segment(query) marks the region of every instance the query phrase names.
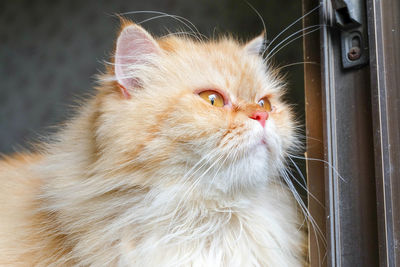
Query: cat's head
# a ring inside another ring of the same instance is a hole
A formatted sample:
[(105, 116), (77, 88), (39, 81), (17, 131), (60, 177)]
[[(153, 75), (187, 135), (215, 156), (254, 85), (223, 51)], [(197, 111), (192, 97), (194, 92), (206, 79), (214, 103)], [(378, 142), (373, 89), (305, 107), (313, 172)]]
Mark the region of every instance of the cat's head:
[(101, 87), (98, 100), (99, 111), (96, 135), (108, 170), (123, 172), (128, 179), (132, 179), (133, 184), (157, 186), (180, 185), (197, 192), (207, 192), (211, 194), (233, 194), (243, 190), (250, 190), (266, 184), (269, 179), (275, 179), (282, 168), (286, 152), (293, 147), (296, 141), (292, 114), (289, 107), (281, 100), (284, 85), (276, 72), (266, 67), (260, 54), (263, 49), (263, 34), (244, 45), (230, 37), (211, 41), (191, 39), (172, 35), (156, 39), (138, 25), (126, 21), (117, 39), (114, 60), (109, 75), (113, 81), (107, 82)]

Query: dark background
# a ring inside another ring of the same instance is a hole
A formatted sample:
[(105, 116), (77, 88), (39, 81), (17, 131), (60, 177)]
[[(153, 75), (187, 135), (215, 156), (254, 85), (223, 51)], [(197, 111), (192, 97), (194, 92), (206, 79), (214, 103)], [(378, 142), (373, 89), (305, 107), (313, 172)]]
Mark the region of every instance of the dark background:
[[(95, 84), (95, 74), (104, 69), (103, 60), (109, 60), (120, 21), (113, 14), (132, 11), (160, 11), (185, 17), (195, 24), (200, 32), (208, 36), (220, 33), (230, 32), (245, 40), (260, 34), (263, 29), (262, 21), (244, 0), (177, 0), (157, 1), (153, 0), (139, 1), (132, 0), (94, 1), (72, 0), (68, 1), (54, 0), (1, 0), (0, 5), (0, 153), (10, 153), (27, 148), (29, 142), (54, 131), (54, 126), (71, 116), (73, 110), (71, 106), (90, 92)], [(267, 38), (269, 41), (293, 21), (301, 16), (301, 0), (249, 0), (265, 21), (267, 32)], [(304, 119), (304, 93), (302, 64), (283, 69), (288, 79), (288, 101), (296, 106), (296, 111), (300, 120)], [(275, 64), (282, 65), (302, 61), (302, 39), (300, 38), (279, 52), (274, 58)], [(170, 18), (159, 18), (142, 24), (146, 29), (157, 35), (166, 33), (167, 29), (174, 31), (185, 29), (183, 25)], [(126, 15), (137, 23), (157, 15), (153, 14)], [(282, 35), (285, 37), (301, 28), (301, 22)]]

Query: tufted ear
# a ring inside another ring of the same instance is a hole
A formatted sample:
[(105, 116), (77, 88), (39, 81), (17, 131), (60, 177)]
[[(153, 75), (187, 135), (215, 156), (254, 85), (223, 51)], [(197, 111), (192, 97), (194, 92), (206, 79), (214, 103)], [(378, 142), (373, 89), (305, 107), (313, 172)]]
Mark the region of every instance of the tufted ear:
[(259, 55), (264, 51), (265, 47), (265, 32), (262, 32), (261, 34), (250, 41), (244, 46), (244, 48), (248, 54), (255, 55)]
[(129, 91), (139, 85), (139, 79), (136, 77), (137, 71), (141, 67), (151, 62), (152, 59), (161, 53), (161, 49), (155, 39), (146, 31), (141, 27), (132, 23), (123, 28), (117, 40), (115, 56), (115, 72), (116, 78), (121, 88), (123, 94), (127, 99), (130, 96)]

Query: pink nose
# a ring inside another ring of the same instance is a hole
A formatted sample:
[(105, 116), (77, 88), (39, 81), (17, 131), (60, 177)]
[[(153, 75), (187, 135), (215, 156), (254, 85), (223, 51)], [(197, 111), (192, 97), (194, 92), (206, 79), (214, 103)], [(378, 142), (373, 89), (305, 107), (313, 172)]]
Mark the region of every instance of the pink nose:
[(269, 114), (268, 112), (261, 111), (257, 111), (255, 112), (250, 116), (248, 116), (252, 119), (259, 121), (259, 123), (263, 126), (261, 127), (265, 127), (265, 123), (268, 118)]

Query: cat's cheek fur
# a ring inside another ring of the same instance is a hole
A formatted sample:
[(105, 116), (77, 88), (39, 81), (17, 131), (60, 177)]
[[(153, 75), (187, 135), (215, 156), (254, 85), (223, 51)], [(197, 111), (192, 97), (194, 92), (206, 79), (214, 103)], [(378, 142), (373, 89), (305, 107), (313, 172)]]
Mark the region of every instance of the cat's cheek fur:
[(275, 126), (275, 134), (279, 135), (281, 141), (280, 146), (282, 156), (287, 156), (287, 153), (297, 149), (300, 147), (296, 129), (297, 125), (295, 122), (292, 114), (289, 107), (283, 104), (278, 109), (271, 117), (274, 122)]

